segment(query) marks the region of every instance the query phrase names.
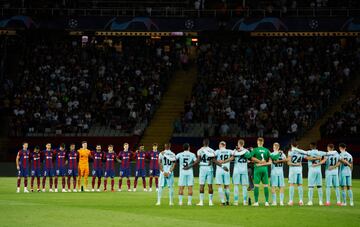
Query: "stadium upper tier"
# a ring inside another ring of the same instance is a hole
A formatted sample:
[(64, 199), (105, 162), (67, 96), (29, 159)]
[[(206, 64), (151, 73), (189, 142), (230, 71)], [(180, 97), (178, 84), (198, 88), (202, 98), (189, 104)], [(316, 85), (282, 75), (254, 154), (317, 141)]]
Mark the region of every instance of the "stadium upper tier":
[[(242, 39), (242, 38), (223, 41), (212, 40), (200, 44), (198, 58), (198, 76), (197, 83), (193, 88), (192, 97), (185, 102), (183, 115), (174, 124), (174, 136), (194, 137), (209, 136), (234, 136), (249, 137), (254, 136), (279, 137), (287, 135), (292, 136), (298, 136), (311, 127), (322, 115), (332, 103), (336, 101), (342, 91), (344, 84), (356, 74), (360, 64), (358, 39), (348, 38), (263, 38)], [(357, 99), (350, 104), (357, 104)]]
[[(355, 138), (353, 139), (359, 138), (360, 134), (360, 88), (358, 88), (348, 100), (344, 103), (339, 111), (335, 113), (332, 117), (328, 118), (327, 122), (321, 126), (321, 133), (322, 137), (327, 138)], [(360, 57), (358, 54), (358, 58)]]
[(2, 87), (4, 94), (0, 97), (4, 108), (10, 112), (10, 136), (50, 136), (59, 134), (68, 136), (81, 135), (90, 135), (120, 136), (141, 134), (159, 103), (163, 92), (177, 62), (177, 56), (182, 47), (178, 45), (175, 49), (175, 43), (163, 45), (158, 43), (149, 42), (140, 38), (122, 39), (112, 43), (108, 40), (99, 41), (91, 40), (86, 44), (82, 43), (80, 38), (67, 40), (57, 41), (50, 39), (33, 41), (27, 40), (23, 49), (19, 50), (22, 56), (16, 66), (17, 76), (6, 76)]

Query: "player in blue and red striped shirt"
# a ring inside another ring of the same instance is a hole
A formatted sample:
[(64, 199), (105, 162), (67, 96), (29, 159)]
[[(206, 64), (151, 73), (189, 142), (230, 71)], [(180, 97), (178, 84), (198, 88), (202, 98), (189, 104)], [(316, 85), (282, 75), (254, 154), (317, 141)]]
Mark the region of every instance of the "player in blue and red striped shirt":
[(96, 147), (96, 151), (92, 151), (91, 156), (93, 160), (92, 180), (92, 191), (95, 191), (94, 186), (95, 188), (95, 182), (96, 176), (98, 179), (97, 186), (97, 190), (99, 193), (100, 189), (102, 173), (103, 169), (102, 168), (102, 163), (104, 160), (104, 152), (101, 151), (101, 145), (97, 145)]
[(144, 150), (144, 145), (140, 145), (138, 152), (137, 150), (135, 154), (136, 166), (136, 171), (135, 175), (134, 186), (133, 191), (135, 192), (136, 190), (138, 177), (141, 176), (142, 178), (143, 185), (144, 191), (147, 191), (146, 187), (146, 183), (145, 176), (146, 176), (145, 165), (146, 153)]
[(115, 168), (114, 164), (116, 160), (116, 154), (115, 154), (113, 149), (113, 145), (108, 145), (108, 151), (105, 156), (106, 164), (105, 162), (104, 186), (104, 191), (107, 191), (107, 180), (109, 176), (111, 179), (111, 191), (114, 192), (114, 182), (115, 172)]
[(153, 149), (148, 154), (148, 156), (150, 160), (150, 164), (149, 179), (149, 191), (152, 191), (152, 184), (153, 176), (155, 179), (156, 191), (158, 191), (158, 179), (160, 171), (159, 170), (159, 159), (158, 144), (156, 143), (153, 144)]
[(42, 191), (45, 192), (46, 177), (49, 176), (50, 186), (50, 192), (53, 192), (52, 188), (53, 184), (54, 169), (53, 162), (53, 158), (55, 154), (55, 152), (52, 148), (51, 150), (51, 144), (49, 143), (46, 144), (46, 149), (42, 151), (43, 158), (44, 162), (43, 166), (43, 170)]
[(61, 176), (62, 178), (62, 192), (66, 192), (65, 185), (65, 184), (66, 166), (65, 168), (66, 160), (66, 155), (65, 144), (62, 143), (60, 146), (59, 150), (56, 151), (55, 156), (56, 157), (55, 164), (55, 174), (56, 172), (55, 181), (55, 192), (58, 192), (58, 177)]
[(78, 174), (78, 159), (79, 155), (76, 149), (75, 148), (75, 144), (71, 144), (70, 146), (70, 150), (68, 154), (68, 180), (67, 178), (68, 192), (72, 191), (71, 190), (70, 187), (71, 177), (73, 177), (73, 192), (77, 192), (76, 187), (76, 182)]
[(119, 187), (118, 191), (121, 191), (123, 177), (126, 177), (127, 179), (127, 183), (128, 191), (131, 191), (130, 186), (130, 163), (132, 155), (133, 155), (131, 151), (129, 151), (129, 144), (125, 142), (123, 146), (124, 150), (119, 152), (118, 157), (119, 160), (121, 160), (119, 179)]
[(33, 192), (33, 188), (35, 176), (37, 179), (37, 187), (38, 187), (37, 191), (39, 192), (40, 190), (40, 186), (41, 168), (41, 155), (39, 146), (34, 147), (34, 151), (30, 153), (31, 171), (31, 192)]
[(17, 193), (21, 192), (20, 191), (21, 177), (25, 178), (24, 179), (24, 192), (26, 193), (30, 192), (27, 189), (27, 182), (29, 163), (29, 159), (30, 153), (28, 149), (28, 143), (26, 142), (25, 141), (22, 145), (22, 150), (19, 150), (16, 159), (16, 166), (18, 171), (17, 188)]

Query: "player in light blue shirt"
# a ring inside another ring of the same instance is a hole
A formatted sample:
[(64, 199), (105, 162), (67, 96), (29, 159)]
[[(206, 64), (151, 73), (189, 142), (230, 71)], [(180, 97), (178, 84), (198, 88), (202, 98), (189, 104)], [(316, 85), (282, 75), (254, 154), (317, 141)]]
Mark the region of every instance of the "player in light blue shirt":
[(272, 161), (271, 167), (270, 182), (272, 189), (272, 206), (277, 206), (276, 189), (278, 186), (280, 193), (280, 206), (284, 206), (284, 190), (285, 184), (283, 167), (284, 165), (287, 161), (286, 155), (280, 149), (280, 144), (278, 143), (274, 143), (273, 145), (273, 149), (272, 156), (275, 156), (279, 154), (279, 159), (275, 160)]
[(344, 143), (340, 143), (342, 144), (339, 144), (340, 156), (341, 157), (340, 162), (341, 162), (339, 174), (340, 180), (340, 185), (342, 188), (342, 200), (343, 198), (342, 206), (346, 206), (346, 190), (347, 190), (349, 197), (350, 202), (350, 206), (354, 206), (353, 198), (352, 185), (352, 177), (353, 159), (352, 155), (346, 151), (346, 146)]
[(303, 183), (302, 174), (302, 163), (303, 159), (307, 153), (307, 152), (298, 148), (297, 149), (297, 145), (294, 141), (291, 146), (291, 150), (289, 151), (288, 155), (289, 175), (289, 201), (288, 205), (291, 206), (293, 205), (294, 191), (294, 185), (297, 185), (298, 187), (299, 201), (299, 205), (302, 206), (303, 204), (303, 192), (302, 181)]
[(332, 186), (335, 190), (337, 202), (337, 205), (341, 205), (340, 199), (339, 182), (339, 175), (338, 177), (339, 172), (340, 160), (340, 156), (336, 150), (334, 150), (334, 145), (332, 144), (328, 144), (327, 147), (328, 152), (324, 158), (321, 162), (317, 164), (313, 164), (313, 167), (320, 166), (318, 165), (325, 164), (325, 171), (326, 193), (326, 206), (330, 206), (330, 197), (331, 193), (330, 189)]
[(160, 169), (159, 186), (157, 201), (156, 205), (159, 206), (161, 203), (161, 197), (162, 191), (167, 185), (169, 189), (169, 205), (172, 206), (173, 204), (173, 195), (174, 191), (173, 186), (174, 180), (174, 176), (173, 172), (176, 165), (176, 157), (174, 153), (170, 150), (170, 144), (165, 144), (164, 146), (165, 150), (159, 154), (159, 165)]
[(205, 184), (206, 182), (208, 186), (209, 200), (209, 206), (213, 206), (213, 186), (212, 188), (214, 172), (213, 169), (213, 161), (215, 158), (215, 151), (209, 147), (209, 140), (204, 138), (203, 143), (203, 147), (200, 148), (197, 152), (197, 160), (193, 163), (182, 169), (184, 169), (184, 170), (192, 168), (194, 165), (199, 164), (199, 175), (200, 193), (198, 206), (203, 206), (204, 196), (204, 192)]
[(322, 206), (323, 204), (323, 197), (322, 182), (322, 178), (321, 165), (313, 166), (313, 164), (318, 164), (326, 154), (326, 152), (317, 150), (316, 147), (316, 143), (313, 142), (309, 144), (310, 148), (310, 149), (307, 154), (306, 158), (308, 161), (308, 201), (307, 205), (312, 206), (313, 204), (313, 197), (314, 187), (316, 186), (317, 188), (319, 201), (319, 205)]
[[(230, 187), (229, 189), (230, 181), (230, 175), (229, 171), (230, 167), (230, 163), (232, 156), (232, 150), (226, 149), (226, 142), (222, 140), (219, 144), (219, 149), (215, 151), (216, 159), (220, 164), (222, 164), (220, 167), (219, 164), (216, 168), (216, 183), (218, 186), (219, 197), (220, 197), (222, 205), (229, 205), (230, 193)], [(225, 199), (226, 196), (226, 202)]]
[(188, 166), (190, 163), (194, 163), (196, 161), (196, 157), (195, 154), (191, 153), (190, 150), (190, 145), (186, 142), (183, 146), (184, 151), (176, 155), (176, 160), (178, 160), (179, 164), (179, 173), (180, 171), (178, 184), (179, 186), (179, 204), (181, 207), (182, 203), (184, 187), (187, 186), (188, 188), (188, 201), (187, 205), (191, 206), (192, 204), (192, 196), (193, 192), (192, 190), (194, 183), (194, 179), (193, 168), (192, 168), (185, 170), (183, 168)]
[(248, 159), (252, 157), (251, 156), (250, 151), (244, 148), (245, 142), (245, 141), (241, 139), (239, 140), (238, 141), (237, 147), (234, 151), (233, 149), (232, 157), (233, 161), (234, 159), (234, 167), (232, 179), (234, 186), (234, 205), (238, 205), (239, 193), (239, 184), (243, 185), (242, 186), (243, 198), (243, 204), (244, 206), (248, 205), (247, 202), (248, 197), (247, 192), (247, 188), (249, 184), (248, 167)]

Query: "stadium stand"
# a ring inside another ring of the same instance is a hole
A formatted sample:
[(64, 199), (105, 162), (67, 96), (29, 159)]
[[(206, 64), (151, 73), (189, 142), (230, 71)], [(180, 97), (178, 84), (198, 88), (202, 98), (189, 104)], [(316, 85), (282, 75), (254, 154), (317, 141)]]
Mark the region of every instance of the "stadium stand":
[(56, 135), (75, 136), (79, 135), (86, 136), (119, 136), (140, 135), (149, 121), (160, 100), (167, 83), (177, 63), (177, 51), (174, 46), (168, 46), (169, 51), (164, 51), (164, 46), (139, 39), (122, 39), (111, 44), (107, 40), (97, 43), (93, 39), (85, 45), (78, 41), (70, 40), (51, 42), (40, 40), (28, 42), (18, 66), (18, 78), (6, 77), (2, 86), (4, 93), (1, 97), (2, 111), (10, 111), (10, 136), (52, 136)]
[(286, 135), (293, 137), (299, 136), (314, 123), (340, 94), (344, 85), (358, 68), (360, 61), (356, 51), (359, 43), (356, 39), (328, 38), (278, 38), (258, 39), (254, 38), (249, 41), (245, 39), (239, 39), (234, 42), (211, 41), (200, 45), (198, 59), (198, 80), (193, 89), (192, 97), (185, 102), (183, 116), (174, 122), (174, 136), (192, 137), (213, 136), (240, 136), (244, 137), (261, 136), (278, 138)]
[(327, 138), (355, 138), (360, 136), (360, 87), (354, 93), (352, 97), (343, 104), (341, 110), (335, 113), (332, 117), (328, 118), (326, 123), (321, 126), (321, 133), (322, 137)]

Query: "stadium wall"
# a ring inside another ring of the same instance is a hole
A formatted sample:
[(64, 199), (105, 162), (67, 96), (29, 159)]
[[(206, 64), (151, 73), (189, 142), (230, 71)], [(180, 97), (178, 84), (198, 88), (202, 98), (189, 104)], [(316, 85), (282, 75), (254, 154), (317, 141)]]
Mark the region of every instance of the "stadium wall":
[(77, 31), (85, 30), (108, 31), (218, 31), (218, 30), (251, 32), (254, 31), (317, 31), (331, 32), (329, 31), (339, 32), (360, 31), (360, 16), (350, 17), (300, 17), (259, 17), (255, 16), (249, 17), (236, 17), (223, 19), (202, 17), (198, 18), (157, 18), (145, 16), (126, 17), (108, 16), (78, 16), (74, 17), (70, 16), (65, 17), (61, 16), (43, 18), (34, 16), (33, 17), (22, 15), (14, 15), (10, 16), (0, 16), (0, 29), (5, 29), (34, 30), (41, 29)]

